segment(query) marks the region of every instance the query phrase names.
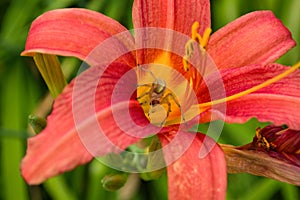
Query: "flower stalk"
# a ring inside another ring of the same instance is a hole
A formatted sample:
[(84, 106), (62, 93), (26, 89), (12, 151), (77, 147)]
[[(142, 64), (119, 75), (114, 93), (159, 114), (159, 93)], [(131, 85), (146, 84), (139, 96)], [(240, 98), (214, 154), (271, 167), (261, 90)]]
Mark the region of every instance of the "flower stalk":
[(36, 134), (40, 133), (45, 127), (46, 127), (47, 123), (46, 119), (35, 115), (29, 115), (28, 118), (28, 123), (29, 123)]

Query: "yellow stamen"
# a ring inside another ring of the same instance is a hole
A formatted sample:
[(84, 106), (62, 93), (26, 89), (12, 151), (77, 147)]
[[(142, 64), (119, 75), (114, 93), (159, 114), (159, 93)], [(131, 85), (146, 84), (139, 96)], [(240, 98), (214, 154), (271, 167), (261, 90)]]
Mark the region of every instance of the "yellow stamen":
[(200, 45), (201, 47), (206, 48), (207, 45), (209, 40), (210, 35), (212, 31), (212, 29), (210, 28), (206, 28), (204, 32), (203, 36), (200, 41)]
[(194, 22), (191, 29), (192, 34), (192, 39), (191, 39), (186, 43), (185, 48), (185, 55), (183, 58), (183, 66), (185, 71), (188, 71), (190, 67), (188, 60), (189, 59), (193, 56), (194, 50), (193, 42), (195, 41), (199, 43), (199, 48), (201, 52), (205, 51), (206, 46), (207, 46), (210, 35), (212, 31), (212, 29), (208, 27), (209, 28), (206, 28), (202, 37), (198, 32), (199, 27), (200, 25), (198, 21)]
[(194, 51), (193, 40), (190, 40), (186, 43), (185, 48), (185, 55), (189, 58), (193, 55)]
[(185, 56), (183, 58), (183, 66), (185, 71), (188, 71), (190, 68), (190, 63), (188, 61), (192, 56), (194, 52), (193, 42), (195, 41), (191, 39), (186, 43), (185, 48)]
[(193, 87), (193, 80), (191, 76), (190, 78), (190, 82), (189, 80), (190, 86), (192, 89)]
[(188, 58), (189, 57), (185, 56), (183, 58), (183, 66), (185, 71), (188, 71), (190, 68), (188, 60)]
[(200, 47), (205, 48), (207, 45), (210, 35), (212, 31), (212, 29), (210, 27), (206, 28), (203, 34), (203, 36), (202, 36), (198, 33), (199, 25), (200, 27), (199, 22), (196, 21), (192, 26), (192, 39), (198, 42), (199, 42), (200, 46)]
[(270, 85), (284, 78), (295, 71), (300, 67), (300, 62), (298, 62), (287, 70), (280, 74), (262, 83), (244, 91), (227, 97), (209, 102), (198, 104), (199, 108), (208, 107), (212, 106), (213, 105), (224, 103), (238, 98), (242, 97), (246, 95), (254, 92), (265, 87)]
[(192, 38), (193, 40), (197, 40), (197, 39), (200, 35), (199, 36), (198, 30), (200, 25), (199, 22), (195, 21), (197, 22), (194, 22), (191, 29), (192, 31)]

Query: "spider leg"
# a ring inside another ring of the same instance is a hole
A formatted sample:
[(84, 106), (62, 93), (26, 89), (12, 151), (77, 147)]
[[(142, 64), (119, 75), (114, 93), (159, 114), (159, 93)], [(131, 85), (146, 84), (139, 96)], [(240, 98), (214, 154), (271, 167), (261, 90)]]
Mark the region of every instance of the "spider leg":
[(167, 104), (168, 105), (168, 109), (166, 115), (164, 119), (161, 123), (161, 126), (163, 126), (163, 125), (169, 116), (169, 114), (171, 111), (171, 104), (169, 100), (169, 97), (168, 96), (172, 94), (170, 93), (169, 93), (163, 98), (162, 99), (160, 103), (162, 105), (163, 104)]
[(146, 92), (140, 96), (138, 97), (136, 97), (136, 99), (139, 103), (140, 105), (144, 105), (150, 103), (148, 102), (150, 101), (146, 100), (142, 102), (138, 101), (142, 98), (145, 97), (145, 96), (150, 94), (150, 91)]
[[(136, 100), (138, 100), (144, 97), (153, 93), (152, 85), (150, 84), (141, 84), (137, 86), (140, 87), (148, 87), (151, 89), (149, 91), (144, 93), (141, 95), (137, 97), (136, 96)], [(147, 104), (149, 101), (147, 100), (143, 102), (139, 102), (141, 106), (142, 105)]]
[(150, 87), (151, 89), (152, 85), (148, 83), (149, 84), (136, 84), (136, 87)]
[(154, 79), (155, 81), (157, 79), (151, 70), (145, 68), (139, 65), (138, 68), (146, 72), (150, 73), (150, 74)]
[(150, 91), (146, 92), (145, 93), (141, 95), (136, 98), (137, 100), (142, 98), (143, 97), (150, 94)]
[(180, 110), (182, 117), (182, 119), (185, 123), (185, 118), (182, 111), (181, 106), (177, 99), (176, 99), (174, 95), (175, 94), (169, 93), (164, 97), (163, 98), (161, 101), (161, 104), (167, 103), (168, 104), (168, 108), (167, 115), (164, 121), (163, 120), (163, 124), (167, 118), (168, 118), (169, 114), (171, 111), (171, 105), (170, 100), (173, 100), (176, 104)]

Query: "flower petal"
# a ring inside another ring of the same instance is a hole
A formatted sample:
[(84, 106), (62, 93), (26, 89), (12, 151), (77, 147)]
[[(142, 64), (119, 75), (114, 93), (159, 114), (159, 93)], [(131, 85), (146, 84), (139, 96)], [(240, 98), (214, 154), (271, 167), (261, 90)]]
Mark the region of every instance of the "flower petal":
[(199, 31), (201, 34), (204, 32), (205, 28), (210, 27), (210, 0), (194, 0), (190, 1), (180, 0), (160, 0), (156, 1), (150, 0), (135, 0), (133, 6), (133, 20), (134, 28), (155, 27), (165, 28), (174, 30), (185, 34), (191, 36), (191, 28), (194, 22), (197, 21), (200, 23), (200, 27)]
[(271, 122), (276, 125), (280, 125), (285, 124), (294, 129), (300, 129), (299, 119), (300, 119), (300, 97), (291, 97), (282, 95), (266, 94), (251, 94), (244, 97), (228, 103), (226, 117), (225, 121), (229, 123), (243, 123), (255, 116), (259, 121), (264, 122)]
[[(210, 0), (195, 0), (191, 1), (179, 0), (160, 0), (156, 1), (150, 0), (135, 0), (133, 6), (133, 22), (135, 30), (136, 44), (137, 48), (142, 50), (137, 52), (139, 64), (158, 63), (170, 66), (170, 67), (179, 68), (178, 65), (182, 68), (182, 59), (183, 55), (179, 59), (170, 55), (164, 55), (164, 53), (177, 51), (180, 49), (184, 49), (178, 55), (184, 54), (185, 43), (191, 38), (191, 27), (196, 20), (200, 23), (199, 31), (202, 35), (206, 27), (210, 27)], [(181, 35), (179, 44), (177, 44), (178, 35)]]
[[(226, 177), (227, 174), (226, 169), (226, 164), (224, 155), (221, 149), (213, 140), (202, 134), (197, 134), (189, 148), (184, 152), (180, 158), (170, 165), (167, 166), (169, 199), (225, 199), (227, 182)], [(172, 139), (172, 136), (164, 134), (158, 134), (164, 148), (169, 145)], [(214, 145), (213, 149), (203, 158), (199, 158), (200, 148), (202, 150), (209, 151), (211, 145)], [(172, 157), (171, 152), (164, 152), (164, 156), (168, 164), (168, 158)], [(181, 132), (178, 134), (182, 134), (186, 137), (194, 137), (193, 133), (187, 133)], [(175, 153), (180, 150), (181, 146), (179, 145), (174, 149)]]
[[(26, 44), (25, 50), (21, 55), (28, 55), (32, 56), (34, 52), (67, 56), (73, 56), (84, 60), (91, 51), (106, 39), (111, 37), (119, 33), (127, 31), (128, 30), (116, 21), (106, 16), (91, 10), (75, 8), (70, 8), (66, 9), (59, 9), (47, 12), (40, 16), (32, 23)], [(130, 39), (133, 45), (134, 43), (133, 38), (129, 32), (126, 34), (127, 38), (127, 43)]]
[[(255, 92), (231, 101), (227, 102), (226, 109), (226, 122), (233, 123), (243, 123), (252, 117), (256, 117), (261, 121), (270, 121), (277, 125), (287, 124), (291, 128), (296, 129), (300, 128), (299, 122), (300, 118), (300, 70), (298, 70), (288, 76), (274, 83)], [(226, 90), (226, 96), (230, 96), (239, 93), (262, 83), (283, 72), (289, 68), (278, 64), (270, 64), (268, 65), (253, 65), (240, 68), (230, 68), (221, 70), (220, 72), (223, 78), (223, 82)], [(219, 88), (214, 85), (213, 75), (207, 78), (209, 87), (216, 89), (209, 95), (216, 96), (219, 92)], [(208, 93), (203, 89), (202, 101), (211, 101), (207, 98)], [(222, 114), (218, 113), (221, 118)]]
[[(129, 87), (136, 87), (132, 82), (136, 83), (135, 74), (134, 70), (128, 71), (133, 73), (131, 73), (123, 79), (121, 78), (131, 67), (118, 63), (114, 63), (102, 74), (101, 67), (94, 67), (87, 70), (79, 76), (66, 87), (61, 95), (56, 99), (52, 114), (47, 118), (48, 123), (47, 127), (38, 135), (28, 140), (28, 151), (22, 162), (22, 174), (27, 182), (31, 184), (38, 184), (50, 177), (74, 168), (78, 165), (83, 164), (91, 160), (93, 156), (102, 156), (110, 152), (118, 152), (143, 137), (150, 132), (155, 133), (155, 128), (149, 126), (148, 132), (146, 128), (149, 123), (136, 100), (125, 99), (129, 95), (133, 98), (131, 91), (125, 91)], [(126, 130), (131, 130), (130, 135)], [(115, 91), (117, 96), (113, 97)]]
[[(51, 177), (72, 169), (79, 165), (86, 163), (92, 160), (92, 155), (86, 150), (77, 134), (73, 132), (67, 133), (63, 133), (62, 137), (60, 131), (50, 132), (51, 131), (55, 131), (53, 124), (50, 128), (46, 128), (44, 132), (28, 140), (28, 145), (26, 155), (22, 161), (21, 166), (21, 171), (22, 175), (28, 184), (39, 184), (47, 179)], [(61, 125), (58, 126), (61, 128)]]
[(219, 68), (239, 67), (251, 64), (258, 63), (268, 64), (274, 61), (281, 56), (296, 44), (294, 40), (291, 38), (291, 34), (278, 18), (277, 19), (271, 11), (257, 11), (245, 15), (230, 23), (213, 34), (210, 39), (207, 50)]

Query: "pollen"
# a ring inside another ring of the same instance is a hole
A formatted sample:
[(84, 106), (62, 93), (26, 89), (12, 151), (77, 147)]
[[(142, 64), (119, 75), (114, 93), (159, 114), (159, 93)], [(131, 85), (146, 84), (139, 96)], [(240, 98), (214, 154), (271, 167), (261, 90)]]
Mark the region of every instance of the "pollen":
[(269, 149), (274, 147), (275, 146), (271, 143), (263, 136), (262, 135), (260, 132), (261, 132), (261, 129), (259, 128), (258, 127), (255, 134), (257, 139), (256, 143), (257, 147), (263, 148), (264, 149), (268, 151), (271, 150)]

